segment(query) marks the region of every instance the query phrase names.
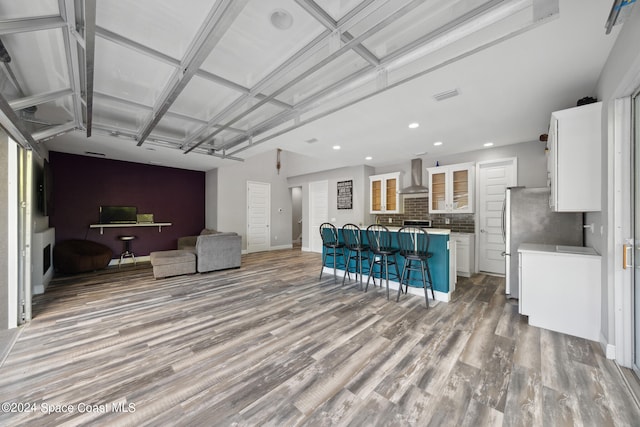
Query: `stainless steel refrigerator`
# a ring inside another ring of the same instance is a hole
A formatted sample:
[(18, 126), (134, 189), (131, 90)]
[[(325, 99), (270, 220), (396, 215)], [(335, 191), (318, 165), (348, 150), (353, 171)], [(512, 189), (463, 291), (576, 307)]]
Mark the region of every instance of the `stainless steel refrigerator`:
[(502, 222), (503, 237), (505, 241), (505, 261), (506, 293), (509, 298), (519, 298), (518, 249), (522, 243), (530, 243), (575, 246), (583, 246), (583, 213), (560, 213), (551, 211), (549, 204), (550, 189), (546, 188), (509, 187), (506, 191), (505, 202), (503, 207)]

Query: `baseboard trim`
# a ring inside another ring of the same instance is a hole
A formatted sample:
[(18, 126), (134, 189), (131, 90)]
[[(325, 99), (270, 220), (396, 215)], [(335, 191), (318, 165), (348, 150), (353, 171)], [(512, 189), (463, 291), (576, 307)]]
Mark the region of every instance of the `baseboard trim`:
[(601, 332), (599, 343), (607, 359), (614, 360), (616, 359), (616, 346), (608, 343), (606, 339), (602, 333)]
[[(435, 301), (449, 302), (451, 298), (450, 294), (434, 290)], [(424, 297), (424, 289), (410, 286), (407, 293), (414, 295)], [(399, 282), (389, 280), (389, 289), (397, 291), (399, 288)], [(325, 273), (333, 275), (333, 268), (324, 266), (323, 269), (323, 274)], [(336, 269), (336, 276), (342, 278), (345, 274), (344, 270)], [(383, 285), (386, 286), (386, 282), (383, 282)]]
[[(138, 262), (150, 262), (150, 256), (148, 255), (146, 256), (136, 256), (135, 261)], [(123, 259), (122, 263), (120, 265), (124, 266), (125, 265), (134, 264), (134, 262), (132, 258), (128, 257)], [(114, 258), (116, 259), (112, 259), (109, 263), (108, 266), (118, 266), (119, 264), (120, 258)]]

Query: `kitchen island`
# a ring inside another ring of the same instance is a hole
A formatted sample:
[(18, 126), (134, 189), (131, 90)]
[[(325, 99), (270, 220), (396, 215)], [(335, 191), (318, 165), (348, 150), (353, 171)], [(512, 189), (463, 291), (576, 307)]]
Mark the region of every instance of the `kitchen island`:
[[(426, 228), (430, 240), (429, 250), (433, 255), (428, 261), (432, 276), (435, 299), (439, 301), (448, 302), (451, 298), (451, 294), (455, 289), (456, 276), (455, 271), (455, 242), (450, 240), (450, 229)], [(412, 273), (408, 293), (424, 297), (423, 285), (420, 273)], [(327, 256), (327, 264), (324, 268), (327, 273), (333, 274), (332, 258)], [(365, 283), (369, 272), (369, 263), (362, 261), (363, 274)], [(401, 274), (405, 260), (401, 255), (397, 253), (398, 267)], [(389, 279), (389, 288), (398, 291), (399, 281)], [(366, 228), (362, 228), (362, 242), (368, 245)], [(390, 233), (397, 234), (401, 227), (387, 227)], [(393, 247), (398, 248), (398, 240), (396, 234), (391, 238)], [(339, 260), (337, 274), (341, 277), (346, 273), (341, 267)], [(350, 261), (351, 271), (355, 271), (355, 259)], [(343, 242), (341, 230), (338, 226), (339, 241)], [(376, 284), (381, 283), (378, 278)], [(382, 285), (386, 287), (384, 279)]]

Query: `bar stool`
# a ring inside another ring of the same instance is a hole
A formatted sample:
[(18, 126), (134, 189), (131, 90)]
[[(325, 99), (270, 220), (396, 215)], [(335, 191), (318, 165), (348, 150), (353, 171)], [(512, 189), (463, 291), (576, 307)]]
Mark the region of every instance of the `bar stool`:
[[(426, 306), (429, 308), (428, 295), (428, 288), (431, 288), (432, 298), (435, 299), (432, 278), (428, 263), (428, 259), (434, 255), (429, 252), (429, 235), (423, 228), (415, 227), (402, 227), (397, 234), (398, 244), (400, 251), (400, 255), (405, 258), (405, 262), (401, 276), (397, 299), (398, 302), (402, 291), (402, 285), (405, 284), (407, 293), (410, 280), (411, 271), (420, 271), (425, 295)], [(428, 287), (425, 278), (425, 271), (428, 278)], [(418, 262), (418, 266), (413, 264)]]
[(131, 241), (137, 238), (136, 236), (130, 235), (117, 236), (119, 240), (123, 241), (124, 249), (120, 256), (118, 266), (120, 266), (124, 258), (131, 257), (133, 260), (135, 266), (136, 264), (135, 254), (131, 251)]
[[(369, 245), (373, 254), (373, 260), (370, 264), (370, 270), (365, 289), (365, 293), (368, 288), (369, 281), (374, 273), (375, 264), (379, 266), (381, 282), (383, 274), (386, 276), (387, 299), (389, 299), (389, 264), (393, 265), (395, 269), (395, 276), (400, 281), (400, 275), (398, 270), (396, 254), (398, 253), (398, 249), (392, 247), (392, 235), (385, 226), (375, 224), (367, 227), (367, 235)], [(374, 284), (375, 286), (375, 277)]]
[[(320, 225), (319, 229), (324, 248), (321, 271), (319, 280), (321, 280), (324, 267), (326, 266), (326, 261), (328, 256), (332, 256), (333, 260), (334, 277), (334, 281), (337, 280), (336, 270), (337, 266), (337, 258), (338, 256), (342, 257), (343, 265), (345, 260), (344, 251), (344, 245), (339, 242), (338, 233), (336, 227), (330, 223), (324, 223)], [(345, 267), (345, 274), (348, 274), (348, 272)]]
[[(360, 275), (360, 289), (362, 289), (363, 280), (362, 279), (362, 260), (364, 259), (369, 262), (369, 268), (371, 269), (370, 259), (369, 254), (370, 248), (366, 245), (362, 243), (362, 238), (361, 229), (355, 224), (347, 223), (342, 228), (342, 234), (347, 254), (345, 271), (350, 271), (350, 262), (353, 254), (355, 254), (355, 267), (356, 281)], [(342, 284), (344, 285), (346, 274), (344, 275)]]

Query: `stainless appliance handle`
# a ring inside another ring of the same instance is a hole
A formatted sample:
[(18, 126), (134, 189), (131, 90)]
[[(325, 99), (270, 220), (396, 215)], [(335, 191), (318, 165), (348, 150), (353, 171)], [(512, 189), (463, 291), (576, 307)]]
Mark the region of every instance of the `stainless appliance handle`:
[(506, 243), (506, 195), (503, 201), (502, 209), (501, 222), (501, 228), (503, 240), (504, 243)]

